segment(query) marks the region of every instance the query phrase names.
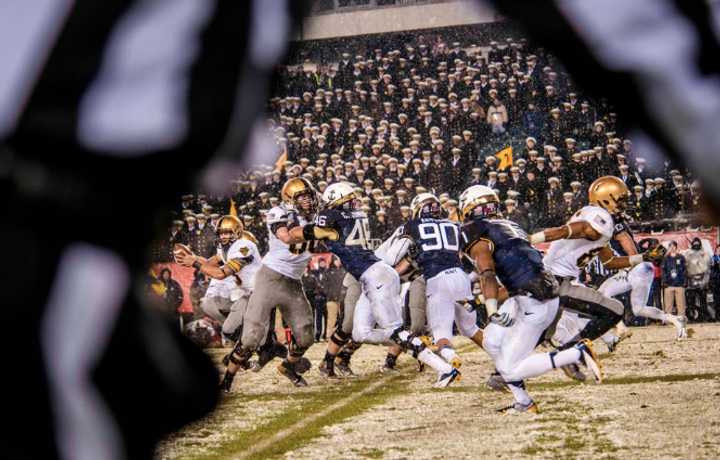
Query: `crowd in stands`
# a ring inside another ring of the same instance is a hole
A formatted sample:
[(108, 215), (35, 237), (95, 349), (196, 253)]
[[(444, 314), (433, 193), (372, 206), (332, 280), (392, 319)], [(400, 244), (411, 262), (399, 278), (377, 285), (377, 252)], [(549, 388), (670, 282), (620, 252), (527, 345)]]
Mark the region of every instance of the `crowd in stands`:
[(277, 156), (232, 182), (233, 196), (185, 195), (169, 235), (155, 252), (156, 260), (168, 261), (173, 242), (184, 242), (203, 257), (214, 254), (214, 224), (220, 216), (234, 208), (265, 251), (268, 237), (263, 214), (280, 201), (280, 188), (288, 178), (302, 176), (311, 181), (320, 193), (332, 182), (347, 181), (355, 185), (370, 220), (372, 237), (379, 242), (410, 217), (410, 203), (415, 195), (427, 190), (437, 194), (451, 219), (457, 217), (458, 195), (464, 188), (478, 183), (497, 190), (506, 216), (528, 231), (560, 225), (586, 203), (588, 185), (597, 177), (612, 174), (623, 179), (633, 194), (627, 212), (635, 229), (658, 231), (688, 227), (700, 205), (701, 191), (689, 173), (669, 164), (650, 161), (637, 151), (613, 109), (581, 92), (554, 58), (522, 39), (482, 42), (449, 41), (444, 36), (458, 36), (451, 31), (444, 35), (403, 34), (384, 41), (376, 38), (352, 49), (335, 48), (329, 60), (280, 67), (274, 93), (267, 108), (268, 128), (278, 147)]

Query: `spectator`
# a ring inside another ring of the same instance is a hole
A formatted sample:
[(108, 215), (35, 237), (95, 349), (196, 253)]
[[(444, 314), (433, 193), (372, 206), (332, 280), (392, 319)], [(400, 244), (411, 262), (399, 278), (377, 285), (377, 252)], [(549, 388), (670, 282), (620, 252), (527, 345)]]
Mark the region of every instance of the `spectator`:
[(703, 248), (700, 238), (696, 237), (691, 241), (691, 247), (684, 253), (687, 269), (688, 288), (687, 293), (687, 303), (698, 310), (698, 320), (704, 320), (709, 318), (714, 319), (707, 309), (707, 292), (709, 284), (710, 274), (710, 257)]
[(184, 296), (181, 286), (176, 280), (172, 278), (172, 274), (169, 268), (163, 268), (160, 274), (160, 279), (165, 286), (165, 290), (164, 299), (168, 309), (168, 311), (172, 316), (177, 317), (180, 315), (178, 309), (183, 302)]
[(710, 287), (713, 297), (713, 303), (716, 322), (720, 317), (720, 311), (718, 311), (718, 307), (720, 304), (720, 245), (716, 245), (714, 254), (711, 259)]
[(686, 261), (682, 254), (678, 253), (677, 248), (677, 243), (673, 240), (669, 245), (669, 250), (662, 264), (664, 292), (663, 290), (664, 308), (665, 313), (669, 314), (673, 314), (673, 308), (677, 306), (677, 315), (684, 316), (686, 312), (685, 288), (686, 284)]

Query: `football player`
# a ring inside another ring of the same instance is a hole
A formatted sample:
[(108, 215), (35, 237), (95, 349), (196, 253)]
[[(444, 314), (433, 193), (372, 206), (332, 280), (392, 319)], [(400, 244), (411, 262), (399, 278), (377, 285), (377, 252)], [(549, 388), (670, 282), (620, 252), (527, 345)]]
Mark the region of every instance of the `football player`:
[(431, 193), (421, 193), (416, 196), (411, 204), (413, 218), (400, 228), (401, 238), (409, 240), (410, 244), (405, 246), (405, 251), (398, 254), (401, 258), (409, 253), (418, 266), (425, 281), (426, 311), (427, 321), (439, 354), (450, 364), (457, 369), (461, 366), (461, 361), (452, 347), (453, 323), (457, 322), (458, 328), (462, 335), (472, 338), (477, 344), (482, 344), (482, 333), (476, 323), (476, 314), (467, 310), (464, 305), (472, 298), (470, 277), (462, 270), (462, 263), (460, 257), (460, 244), (459, 225), (444, 218), (443, 211), (439, 200)]
[(239, 369), (249, 367), (249, 360), (255, 350), (262, 346), (270, 328), (271, 311), (277, 306), (292, 332), (294, 342), (289, 344), (288, 356), (278, 367), (278, 371), (296, 386), (306, 386), (308, 382), (300, 375), (310, 369), (310, 362), (302, 356), (314, 342), (312, 309), (302, 289), (301, 278), (314, 249), (315, 243), (293, 235), (293, 228), (301, 229), (314, 218), (319, 202), (317, 193), (312, 185), (305, 178), (292, 178), (285, 183), (281, 192), (283, 202), (266, 213), (266, 221), (269, 232), (269, 248), (255, 277), (255, 288), (248, 302), (241, 339), (232, 351), (222, 385), (225, 391), (229, 391), (234, 377)]
[(568, 348), (584, 339), (596, 340), (621, 320), (624, 308), (619, 301), (581, 284), (579, 278), (580, 272), (597, 256), (606, 268), (615, 270), (633, 267), (650, 260), (654, 255), (650, 252), (616, 257), (609, 245), (615, 233), (615, 219), (622, 215), (630, 191), (621, 179), (613, 176), (604, 176), (595, 180), (589, 187), (589, 204), (576, 212), (566, 225), (537, 232), (530, 237), (531, 243), (552, 242), (544, 259), (545, 266), (560, 282), (560, 295), (563, 300), (563, 307), (573, 312), (570, 316), (581, 314), (591, 318), (578, 334), (572, 337), (555, 336), (562, 344), (560, 349)]
[(473, 261), (478, 273), (485, 305), (490, 322), (484, 331), (483, 347), (494, 360), (496, 367), (513, 395), (516, 402), (500, 411), (537, 412), (537, 406), (524, 388), (524, 379), (541, 375), (557, 367), (579, 362), (585, 364), (600, 382), (602, 378), (600, 366), (590, 341), (582, 341), (569, 349), (547, 353), (532, 353), (549, 326), (555, 321), (559, 309), (558, 284), (554, 277), (544, 268), (541, 254), (529, 244), (527, 234), (515, 223), (500, 218), (499, 200), (493, 189), (475, 184), (461, 193), (460, 204), (463, 219), (461, 248)]
[(444, 387), (450, 384), (460, 375), (458, 371), (432, 352), (420, 338), (412, 336), (403, 326), (399, 295), (400, 291), (400, 279), (397, 271), (377, 258), (368, 246), (367, 238), (369, 225), (365, 213), (357, 210), (359, 200), (352, 185), (346, 182), (339, 182), (329, 186), (323, 194), (324, 208), (317, 216), (314, 223), (306, 225), (301, 229), (292, 229), (293, 236), (300, 235), (306, 240), (324, 240), (327, 247), (331, 252), (339, 257), (344, 267), (361, 283), (362, 293), (355, 307), (353, 325), (353, 340), (360, 343), (385, 344), (397, 344), (412, 352), (413, 357), (425, 363), (438, 372), (436, 387)]
[[(622, 269), (601, 284), (598, 291), (609, 297), (615, 297), (630, 292), (630, 299), (633, 315), (673, 324), (676, 329), (676, 338), (680, 340), (687, 337), (686, 327), (687, 319), (683, 316), (668, 314), (657, 308), (648, 305), (649, 296), (654, 277), (654, 268), (652, 263), (646, 259), (661, 260), (666, 252), (664, 246), (656, 242), (654, 246), (648, 249), (648, 254), (643, 262), (629, 268)], [(624, 217), (616, 219), (615, 230), (611, 246), (616, 257), (628, 256), (636, 256), (640, 251), (631, 231)], [(630, 336), (628, 329), (621, 320), (617, 325), (617, 328), (620, 338)], [(603, 340), (608, 341), (609, 337), (603, 336)]]
[[(217, 232), (219, 240), (216, 255), (208, 259), (202, 258), (190, 253), (185, 253), (181, 250), (176, 252), (176, 260), (183, 265), (194, 267), (204, 274), (211, 278), (211, 282), (231, 282), (229, 296), (232, 303), (229, 313), (222, 326), (223, 337), (234, 342), (238, 340), (242, 332), (243, 320), (249, 298), (253, 290), (255, 276), (261, 264), (261, 258), (254, 235), (244, 229), (244, 225), (237, 217), (230, 215), (225, 215), (218, 221)], [(287, 349), (271, 337), (258, 352), (259, 357), (256, 368), (261, 368), (275, 357), (284, 357), (287, 353)], [(227, 367), (230, 354), (223, 361)]]

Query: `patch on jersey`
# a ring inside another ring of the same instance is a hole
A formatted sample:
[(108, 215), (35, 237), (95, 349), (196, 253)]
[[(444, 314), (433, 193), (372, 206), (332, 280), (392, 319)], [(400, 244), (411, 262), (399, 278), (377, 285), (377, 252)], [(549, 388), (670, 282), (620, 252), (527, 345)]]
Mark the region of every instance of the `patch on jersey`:
[(247, 256), (249, 254), (250, 250), (250, 249), (246, 247), (242, 247), (239, 249), (240, 253), (244, 256)]
[(594, 218), (594, 221), (600, 225), (603, 226), (607, 224), (607, 222), (600, 215), (596, 215)]

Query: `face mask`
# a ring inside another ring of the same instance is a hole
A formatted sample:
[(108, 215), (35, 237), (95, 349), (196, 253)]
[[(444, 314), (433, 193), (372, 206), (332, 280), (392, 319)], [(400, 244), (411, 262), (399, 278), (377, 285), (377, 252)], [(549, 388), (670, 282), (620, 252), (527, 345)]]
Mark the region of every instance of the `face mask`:
[(699, 243), (693, 243), (692, 245), (692, 249), (695, 250), (700, 250), (702, 247), (703, 246)]

